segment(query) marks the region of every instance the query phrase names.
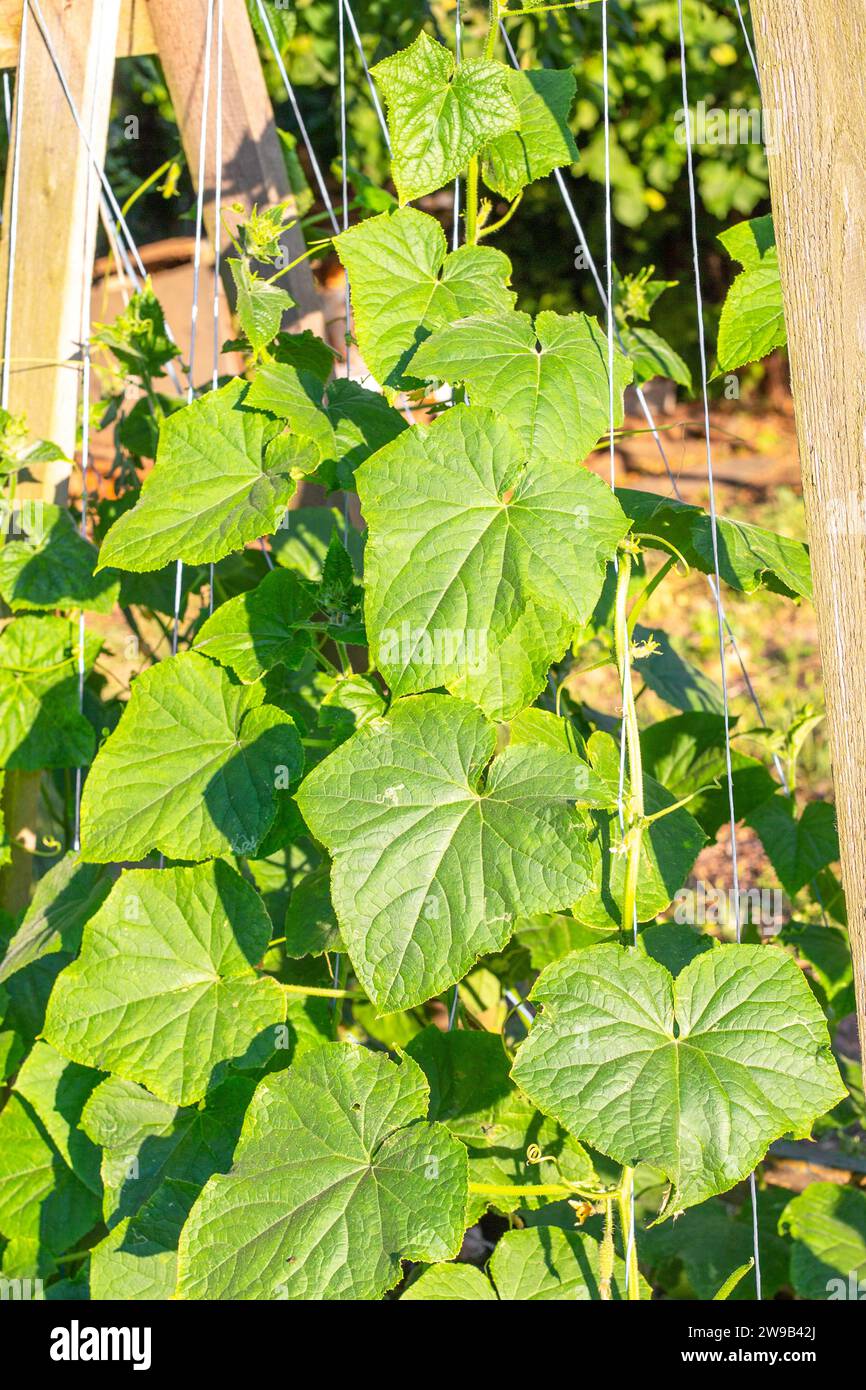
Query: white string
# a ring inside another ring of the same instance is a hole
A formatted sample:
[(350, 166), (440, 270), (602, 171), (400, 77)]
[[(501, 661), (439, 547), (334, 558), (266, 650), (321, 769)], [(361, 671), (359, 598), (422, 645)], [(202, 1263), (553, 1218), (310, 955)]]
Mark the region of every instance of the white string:
[[(187, 396), (187, 405), (191, 404), (195, 397), (194, 377), (199, 305), (199, 290), (203, 233), (207, 143), (207, 127), (210, 97), (214, 14), (214, 0), (208, 0), (205, 39), (202, 105), (200, 127), (195, 239), (193, 270), (193, 284), (190, 331), (189, 369)], [(176, 564), (175, 592), (171, 651), (173, 656), (177, 654), (178, 648), (182, 596), (183, 562), (179, 559)], [(214, 240), (219, 241), (219, 230)]]
[[(583, 228), (561, 171), (557, 169), (554, 174), (562, 201), (573, 227), (588, 268), (591, 273), (604, 309), (607, 310), (607, 295)], [(664, 466), (676, 500), (683, 502), (683, 496), (666, 451), (654, 416), (642, 386), (635, 386), (635, 393), (645, 419)], [(729, 620), (726, 615), (725, 624), (729, 642), (738, 662), (752, 704), (763, 727), (769, 727)], [(788, 786), (784, 767), (778, 754), (773, 753), (773, 762), (781, 784), (786, 791)], [(502, 34), (513, 65), (517, 66), (518, 61), (507, 32), (502, 25)], [(626, 348), (617, 325), (616, 334), (619, 347), (628, 356)], [(707, 582), (714, 596), (716, 592), (713, 577), (707, 574)]]
[[(739, 943), (742, 935), (731, 746), (729, 699), (726, 665), (725, 621), (721, 593), (717, 519), (713, 469), (708, 377), (697, 217), (697, 199), (695, 179), (691, 116), (689, 100), (686, 45), (683, 0), (678, 0), (678, 16), (683, 107), (686, 137), (686, 159), (688, 179), (692, 249), (693, 258), (707, 466), (719, 649), (722, 682), (725, 734), (725, 753), (731, 840), (732, 875), (735, 904), (736, 939)], [(756, 1186), (753, 1172), (749, 1181), (752, 1205), (755, 1271), (758, 1302), (762, 1296)]]
[[(217, 63), (215, 117), (214, 242), (213, 292), (213, 366), (212, 387), (215, 392), (218, 388), (221, 340), (220, 325), (220, 294), (222, 215), (223, 144), (223, 112), (224, 0), (217, 0)], [(214, 562), (209, 563), (209, 589), (208, 604), (210, 615), (214, 613)]]
[[(456, 251), (460, 242), (460, 200), (461, 188), (459, 174), (455, 179), (454, 188), (454, 199), (452, 233), (452, 251)], [(462, 17), (461, 8), (462, 0), (457, 0), (457, 5), (455, 17), (455, 41), (457, 65), (462, 63)]]
[[(81, 507), (79, 533), (83, 539), (87, 538), (88, 490), (87, 475), (89, 460), (91, 376), (90, 332), (91, 328), (91, 298), (93, 267), (89, 259), (90, 243), (89, 235), (91, 199), (93, 188), (93, 171), (89, 168), (86, 174), (83, 228), (84, 242), (82, 262), (82, 279), (79, 321), (79, 334), (82, 345)], [(78, 617), (78, 641), (77, 664), (79, 712), (83, 716), (86, 669), (85, 662), (85, 644), (86, 640), (85, 611), (81, 608)], [(80, 851), (81, 800), (84, 767), (78, 766), (75, 771), (74, 837), (73, 848), (76, 853)], [(93, 140), (103, 52), (99, 50), (89, 117), (89, 138)]]
[(360, 35), (349, 0), (342, 0), (343, 5), (352, 33), (356, 48), (358, 52), (382, 133), (387, 149), (391, 151), (391, 142), (386, 120), (381, 106), (376, 88), (369, 69)]
[(220, 280), (221, 268), (223, 145), (223, 78), (224, 0), (217, 0), (217, 57), (215, 127), (214, 241), (213, 296), (213, 371), (212, 388), (218, 390), (221, 340), (220, 327)]
[[(611, 492), (616, 493), (615, 406), (615, 316), (613, 262), (613, 227), (611, 161), (610, 77), (609, 54), (608, 6), (603, 3), (601, 12), (602, 24), (604, 150), (605, 186), (605, 234), (607, 286), (606, 295), (607, 355), (609, 401), (609, 459)], [(626, 706), (631, 684), (631, 658), (629, 634), (627, 628), (623, 640), (621, 701), (623, 710), (620, 734), (620, 757), (617, 806), (621, 837), (625, 844), (625, 792), (627, 725)], [(626, 1295), (630, 1289), (632, 1259), (635, 1237), (635, 1214), (634, 1185), (632, 1181), (631, 1187), (630, 1210), (625, 1251)], [(635, 899), (632, 926), (635, 947), (638, 940), (637, 904)]]
[(262, 0), (256, 0), (257, 8), (273, 55), (292, 107), (323, 201), (335, 233), (340, 231), (339, 223), (317, 158), (280, 50)]
[(9, 246), (4, 329), (4, 345), (2, 369), (2, 384), (0, 388), (0, 406), (8, 411), (9, 401), (15, 271), (17, 255), (18, 219), (20, 180), (20, 156), (23, 130), (25, 81), (24, 76), (28, 35), (28, 8), (25, 4), (22, 14), (22, 25), (20, 39), (18, 77), (16, 84), (16, 98), (14, 144), (12, 155), (12, 180), (10, 202)]
[[(341, 169), (342, 177), (342, 230), (347, 232), (349, 225), (348, 165), (347, 160), (348, 150), (345, 39), (344, 6), (340, 4), (338, 10), (339, 76), (340, 108)], [(348, 274), (345, 273), (345, 373), (348, 380), (351, 376), (351, 295)]]
[(746, 46), (760, 94), (761, 86), (759, 72), (755, 54), (749, 34), (741, 4), (741, 0), (734, 0), (735, 6), (744, 38)]

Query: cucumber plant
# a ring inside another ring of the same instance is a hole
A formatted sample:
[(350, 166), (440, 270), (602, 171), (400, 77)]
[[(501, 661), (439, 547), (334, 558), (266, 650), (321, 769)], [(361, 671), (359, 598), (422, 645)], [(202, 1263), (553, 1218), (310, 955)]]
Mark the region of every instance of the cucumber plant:
[[(713, 1223), (777, 1138), (805, 1135), (848, 1095), (829, 1045), (851, 983), (831, 812), (798, 805), (767, 768), (779, 745), (735, 726), (731, 768), (737, 812), (754, 823), (802, 920), (770, 945), (750, 928), (743, 946), (676, 919), (673, 906), (703, 846), (723, 824), (728, 792), (724, 726), (714, 685), (644, 622), (682, 569), (714, 572), (712, 522), (702, 509), (607, 485), (585, 461), (622, 417), (633, 361), (615, 351), (612, 420), (606, 332), (588, 315), (520, 312), (507, 257), (490, 243), (529, 183), (574, 160), (571, 71), (515, 72), (498, 59), (496, 3), (483, 53), (460, 61), (425, 34), (373, 70), (387, 108), (398, 202), (334, 238), (351, 286), (356, 350), (370, 375), (366, 385), (334, 375), (334, 353), (310, 334), (284, 335), (277, 249), (285, 209), (255, 210), (238, 225), (232, 266), (248, 370), (182, 405), (162, 388), (174, 348), (150, 286), (97, 339), (142, 391), (132, 411), (117, 388), (100, 405), (118, 435), (117, 498), (98, 504), (88, 541), (64, 511), (25, 523), (0, 552), (0, 593), (10, 614), (0, 635), (0, 762), (7, 773), (44, 770), (44, 854), (61, 845), (22, 919), (8, 919), (0, 975), (0, 1054), (7, 1083), (0, 1118), (0, 1227), (4, 1277), (42, 1277), (52, 1298), (382, 1299), (406, 1280), (404, 1298), (644, 1298), (683, 1252), (670, 1219), (682, 1213), (717, 1264), (690, 1276), (704, 1296), (747, 1296), (745, 1221)], [(136, 675), (127, 702), (103, 701), (92, 615), (115, 609), (172, 622), (177, 562), (182, 562), (178, 649)], [(719, 522), (722, 580), (733, 590), (810, 598), (806, 547), (750, 524)], [(663, 285), (648, 274), (621, 285), (623, 336), (643, 381), (662, 360), (687, 384), (688, 367), (644, 322)], [(762, 1192), (763, 1237), (786, 1250), (796, 1238), (809, 1278), (819, 1257), (804, 1198), (784, 1220)], [(438, 220), (411, 204), (458, 178), (466, 180), (465, 243), (450, 251)], [(493, 1212), (510, 1224), (484, 1272), (455, 1262), (467, 1229)], [(364, 536), (339, 512), (289, 507), (303, 478), (359, 499)], [(21, 422), (4, 422), (3, 464), (12, 483), (31, 452)], [(609, 665), (619, 692), (606, 711), (587, 704), (584, 672)], [(643, 676), (677, 712), (641, 727), (637, 687)], [(73, 769), (86, 766), (78, 852), (72, 846)], [(814, 721), (806, 715), (786, 746), (789, 769)], [(817, 895), (836, 925), (817, 928)]]

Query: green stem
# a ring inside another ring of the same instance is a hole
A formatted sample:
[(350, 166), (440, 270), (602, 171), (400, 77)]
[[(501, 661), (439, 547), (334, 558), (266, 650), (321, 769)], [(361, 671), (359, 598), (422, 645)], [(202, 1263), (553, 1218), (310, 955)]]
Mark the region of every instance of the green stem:
[(624, 1245), (624, 1254), (627, 1260), (628, 1272), (628, 1293), (629, 1301), (639, 1301), (640, 1297), (636, 1235), (632, 1227), (632, 1196), (634, 1188), (634, 1170), (626, 1167), (623, 1172), (618, 1198), (620, 1221)]
[(615, 638), (617, 662), (621, 685), (630, 782), (630, 797), (624, 815), (627, 858), (623, 904), (622, 929), (624, 934), (630, 935), (634, 928), (637, 888), (639, 877), (644, 815), (643, 778), (638, 724), (631, 676), (628, 595), (634, 553), (628, 549), (620, 550), (616, 594)]
[(542, 1196), (563, 1199), (574, 1196), (574, 1190), (562, 1184), (535, 1185), (491, 1184), (469, 1182), (469, 1191), (475, 1194), (489, 1196), (524, 1197), (538, 1197)]
[(489, 27), (485, 47), (484, 56), (489, 60), (493, 59), (498, 33), (498, 27), (501, 14), (501, 0), (490, 0), (489, 9)]
[(479, 162), (476, 155), (469, 163), (466, 182), (466, 242), (470, 245), (477, 245), (478, 233), (479, 175)]
[[(554, 3), (538, 6), (531, 9), (502, 10), (500, 17), (504, 20), (516, 18), (530, 18), (540, 14), (573, 9), (586, 9), (590, 0), (568, 0), (568, 3)], [(608, 0), (602, 0), (603, 4)]]
[(365, 998), (363, 991), (304, 986), (281, 983), (282, 989), (287, 993), (300, 996), (309, 996), (336, 999), (354, 999)]

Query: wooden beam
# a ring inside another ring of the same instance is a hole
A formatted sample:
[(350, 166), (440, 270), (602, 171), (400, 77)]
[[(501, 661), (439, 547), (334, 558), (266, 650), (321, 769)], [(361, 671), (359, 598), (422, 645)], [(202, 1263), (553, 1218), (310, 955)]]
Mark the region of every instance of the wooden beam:
[[(244, 0), (224, 0), (223, 155), (223, 203), (239, 201), (248, 206), (273, 204), (292, 197), (271, 103)], [(151, 23), (181, 133), (187, 161), (195, 182), (198, 172), (208, 0), (185, 0), (182, 9), (175, 0), (148, 0)], [(283, 282), (298, 305), (293, 321), (320, 333), (323, 329), (321, 307), (310, 268), (305, 261), (286, 276)], [(213, 138), (208, 143), (205, 184), (205, 221), (212, 241), (219, 234), (224, 251), (230, 250), (230, 243), (215, 223)], [(306, 246), (299, 228), (288, 231), (283, 240), (290, 261), (302, 254)], [(215, 79), (212, 75), (209, 123), (212, 131)]]
[(769, 169), (790, 346), (791, 368), (813, 568), (851, 945), (855, 971), (861, 1044), (866, 1044), (866, 621), (866, 139), (866, 7), (863, 0), (751, 0), (769, 140)]
[[(154, 53), (156, 47), (147, 7), (146, 0), (122, 0), (116, 47), (116, 57), (127, 57)], [(0, 69), (17, 67), (22, 12), (24, 0), (0, 0)]]
[[(26, 55), (17, 79), (12, 127), (14, 133), (18, 103), (23, 102), (16, 254), (10, 267), (9, 244), (12, 178), (7, 178), (0, 262), (0, 305), (5, 309), (10, 280), (13, 287), (10, 348), (10, 410), (26, 416), (31, 435), (55, 441), (71, 458), (75, 449), (80, 387), (79, 348), (89, 315), (90, 288), (99, 204), (98, 182), (32, 11), (28, 17)], [(91, 146), (100, 162), (104, 160), (121, 0), (93, 0), (72, 6), (65, 0), (41, 0), (41, 11)], [(35, 832), (39, 774), (13, 772), (6, 775), (4, 793), (7, 833), (13, 838)], [(0, 876), (0, 905), (14, 914), (27, 903), (31, 876), (32, 857), (15, 848), (12, 863)], [(25, 489), (49, 501), (65, 504), (70, 466), (54, 463), (33, 471), (39, 481)]]

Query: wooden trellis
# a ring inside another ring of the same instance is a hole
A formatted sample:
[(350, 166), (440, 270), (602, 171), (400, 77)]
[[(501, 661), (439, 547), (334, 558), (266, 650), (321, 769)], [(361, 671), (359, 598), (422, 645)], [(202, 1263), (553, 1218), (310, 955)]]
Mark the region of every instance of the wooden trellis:
[[(0, 263), (0, 305), (6, 305), (9, 275), (13, 276), (9, 409), (26, 416), (31, 436), (54, 440), (70, 458), (74, 455), (80, 388), (80, 346), (87, 308), (81, 301), (93, 267), (101, 186), (32, 8), (28, 16), (24, 62), (18, 64), (24, 0), (0, 0), (0, 66), (17, 67), (12, 127), (14, 132), (18, 102), (23, 101), (16, 246), (11, 266), (9, 254), (11, 179), (7, 179)], [(207, 0), (39, 0), (39, 7), (95, 160), (104, 163), (116, 57), (155, 52), (160, 56), (194, 182), (197, 178)], [(244, 0), (224, 0), (223, 151), (222, 201), (271, 204), (291, 197), (277, 130)], [(33, 830), (40, 775), (8, 773), (4, 796), (7, 832), (12, 839)], [(322, 331), (322, 317), (310, 268), (303, 262), (287, 275), (287, 285), (298, 306), (296, 322)], [(19, 912), (29, 897), (31, 855), (13, 848), (13, 865), (0, 876), (0, 901), (8, 911)], [(33, 470), (39, 479), (35, 489), (45, 501), (65, 503), (70, 466), (52, 463)], [(205, 226), (214, 238), (214, 141), (210, 139), (205, 170)], [(284, 239), (289, 261), (305, 249), (299, 229), (290, 229)]]
[(866, 1051), (866, 138), (866, 5), (860, 0), (751, 0), (765, 112), (769, 129), (769, 167), (786, 314), (803, 483), (810, 538), (850, 936), (856, 981), (860, 1037)]

